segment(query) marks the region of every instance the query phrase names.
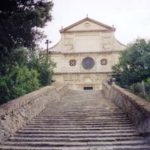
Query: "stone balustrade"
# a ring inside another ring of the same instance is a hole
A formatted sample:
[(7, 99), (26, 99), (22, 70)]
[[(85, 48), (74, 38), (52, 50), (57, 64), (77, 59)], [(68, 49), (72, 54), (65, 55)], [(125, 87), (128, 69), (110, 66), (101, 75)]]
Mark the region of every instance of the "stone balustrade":
[(67, 86), (65, 85), (57, 86), (53, 85), (55, 86), (48, 86), (40, 89), (31, 93), (27, 94), (0, 106), (0, 142), (1, 142), (13, 134), (19, 129), (21, 128), (29, 121), (34, 117), (40, 113), (46, 106), (49, 102), (54, 103), (52, 102), (61, 100), (61, 98), (65, 93), (67, 90)]
[(150, 102), (147, 101), (135, 95), (120, 87), (114, 84), (110, 85), (106, 83), (103, 83), (103, 93), (106, 99), (110, 99), (111, 100), (126, 113), (129, 118), (134, 124), (137, 128), (138, 132), (146, 136), (146, 135), (150, 135)]

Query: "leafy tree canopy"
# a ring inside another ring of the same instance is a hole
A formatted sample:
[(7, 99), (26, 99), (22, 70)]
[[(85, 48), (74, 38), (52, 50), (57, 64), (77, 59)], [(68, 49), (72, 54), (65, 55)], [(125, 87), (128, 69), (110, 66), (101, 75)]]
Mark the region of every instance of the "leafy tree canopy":
[(6, 74), (8, 69), (5, 65), (5, 64), (9, 65), (10, 63), (11, 65), (14, 63), (14, 59), (11, 57), (14, 56), (15, 50), (19, 47), (26, 47), (31, 48), (33, 49), (36, 45), (36, 40), (43, 38), (43, 34), (38, 30), (38, 27), (43, 27), (47, 21), (50, 21), (52, 17), (51, 16), (50, 12), (52, 8), (53, 4), (52, 1), (42, 0), (1, 0), (0, 3), (0, 67), (1, 65), (0, 75), (2, 74)]
[(42, 86), (48, 85), (52, 82), (53, 68), (54, 65), (51, 61), (49, 64), (47, 57), (45, 57), (42, 59), (38, 56), (36, 48), (36, 41), (40, 39), (44, 36), (38, 29), (44, 27), (45, 23), (51, 20), (51, 16), (50, 12), (53, 5), (52, 1), (42, 0), (1, 0), (0, 3), (0, 94), (0, 104), (1, 104), (17, 97), (25, 94), (37, 89)]
[(113, 75), (116, 79), (117, 83), (121, 85), (123, 87), (127, 87), (133, 84), (133, 83), (140, 82), (143, 80), (146, 80), (149, 76), (150, 78), (150, 41), (147, 42), (143, 39), (139, 39), (134, 43), (129, 45), (125, 51), (123, 51), (118, 64), (113, 67)]

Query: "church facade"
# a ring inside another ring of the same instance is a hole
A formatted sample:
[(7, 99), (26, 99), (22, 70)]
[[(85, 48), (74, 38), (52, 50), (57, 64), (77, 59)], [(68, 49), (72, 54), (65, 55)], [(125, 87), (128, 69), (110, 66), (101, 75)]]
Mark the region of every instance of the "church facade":
[(56, 67), (54, 70), (54, 80), (57, 82), (69, 84), (71, 88), (76, 89), (101, 89), (102, 83), (105, 80), (109, 79), (112, 72), (112, 66), (116, 64), (118, 60), (121, 50), (122, 52), (126, 47), (117, 40), (114, 35), (115, 31), (115, 28), (104, 24), (87, 17), (67, 27), (60, 30), (61, 40), (56, 45), (49, 49), (49, 55), (50, 59), (56, 63)]

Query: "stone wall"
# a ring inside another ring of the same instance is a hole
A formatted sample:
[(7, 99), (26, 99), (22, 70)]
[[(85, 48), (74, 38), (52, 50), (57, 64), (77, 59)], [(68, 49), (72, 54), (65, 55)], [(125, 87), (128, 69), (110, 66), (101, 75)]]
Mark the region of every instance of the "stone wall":
[(104, 74), (98, 73), (90, 73), (84, 74), (82, 73), (78, 74), (76, 73), (72, 74), (66, 73), (68, 74), (57, 74), (57, 75), (55, 74), (53, 78), (56, 81), (60, 81), (58, 82), (63, 83), (68, 84), (71, 89), (76, 89), (83, 90), (83, 87), (88, 86), (94, 87), (92, 88), (95, 90), (100, 90), (102, 87), (102, 82), (105, 80), (109, 79), (108, 73), (102, 73)]
[(111, 100), (125, 112), (128, 116), (130, 120), (134, 123), (137, 128), (138, 132), (144, 135), (150, 135), (150, 102), (148, 102), (145, 100), (135, 95), (120, 87), (114, 84), (111, 86), (106, 83), (103, 83), (103, 93), (106, 98)]
[(30, 120), (37, 115), (44, 109), (48, 102), (52, 102), (61, 100), (61, 98), (67, 91), (67, 87), (63, 85), (60, 86), (48, 86), (40, 89), (31, 93), (25, 95), (9, 102), (0, 106), (0, 142), (1, 142), (13, 134), (20, 128), (23, 126)]
[[(112, 72), (112, 66), (118, 63), (118, 59), (120, 56), (120, 51), (114, 51), (96, 52), (92, 51), (94, 52), (80, 53), (51, 53), (49, 57), (51, 57), (48, 59), (50, 59), (56, 63), (57, 64), (55, 68), (54, 69), (55, 74), (64, 73), (90, 73), (96, 73), (100, 72), (101, 73)], [(85, 57), (91, 57), (94, 61), (95, 64), (94, 65), (90, 70), (85, 69), (82, 65), (82, 62)], [(70, 60), (74, 60), (76, 61), (76, 65), (74, 66), (70, 66)], [(105, 65), (101, 64), (101, 60), (106, 58), (107, 62)]]

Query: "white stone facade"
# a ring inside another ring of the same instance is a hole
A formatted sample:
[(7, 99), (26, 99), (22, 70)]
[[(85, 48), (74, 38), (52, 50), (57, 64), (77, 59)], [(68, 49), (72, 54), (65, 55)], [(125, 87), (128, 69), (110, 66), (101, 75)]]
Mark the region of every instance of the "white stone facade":
[[(54, 79), (58, 82), (64, 83), (68, 83), (72, 88), (83, 89), (86, 87), (91, 87), (95, 89), (101, 89), (102, 81), (108, 78), (112, 71), (112, 66), (116, 64), (121, 51), (125, 50), (125, 46), (116, 40), (114, 36), (115, 28), (106, 25), (96, 21), (87, 17), (87, 18), (81, 20), (65, 28), (60, 30), (61, 35), (61, 39), (59, 43), (53, 47), (49, 49), (50, 53), (50, 57), (56, 64)], [(84, 61), (85, 57), (87, 59)]]

